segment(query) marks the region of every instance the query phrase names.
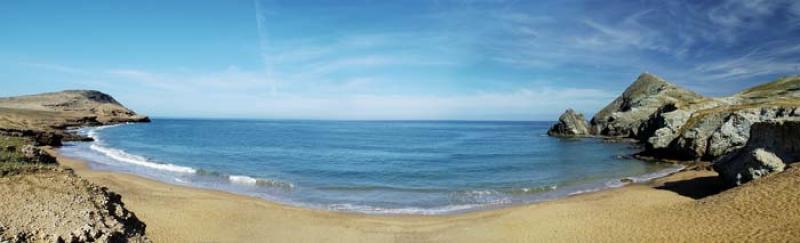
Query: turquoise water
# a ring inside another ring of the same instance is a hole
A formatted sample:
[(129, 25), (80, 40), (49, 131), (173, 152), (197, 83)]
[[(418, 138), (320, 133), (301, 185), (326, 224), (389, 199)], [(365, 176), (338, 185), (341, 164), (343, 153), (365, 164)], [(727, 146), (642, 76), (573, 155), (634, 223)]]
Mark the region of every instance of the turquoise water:
[(561, 139), (544, 136), (551, 122), (470, 122), (448, 121), (322, 121), (154, 119), (152, 123), (119, 125), (84, 129), (79, 131), (95, 138), (95, 142), (70, 142), (60, 150), (64, 155), (88, 160), (94, 169), (132, 173), (170, 183), (222, 190), (255, 196), (285, 204), (339, 211), (386, 214), (434, 214), (451, 213), (541, 201), (573, 194), (620, 186), (619, 179), (626, 177), (641, 181), (676, 170), (675, 166), (637, 161), (625, 157), (636, 151), (628, 144), (603, 142), (596, 139)]

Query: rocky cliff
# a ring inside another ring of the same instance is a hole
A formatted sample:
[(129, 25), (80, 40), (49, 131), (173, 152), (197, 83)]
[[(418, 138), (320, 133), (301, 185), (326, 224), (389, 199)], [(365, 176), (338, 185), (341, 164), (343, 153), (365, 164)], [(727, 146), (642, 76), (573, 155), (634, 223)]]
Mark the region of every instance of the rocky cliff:
[(83, 90), (68, 90), (59, 92), (13, 97), (0, 98), (0, 135), (33, 137), (41, 145), (59, 146), (62, 139), (71, 140), (81, 140), (86, 139), (64, 132), (68, 128), (130, 122), (149, 122), (149, 118), (138, 114), (123, 106), (112, 97), (99, 91)]
[(15, 112), (21, 119), (31, 115), (50, 116), (43, 122), (51, 122), (50, 127), (62, 127), (78, 125), (86, 125), (105, 124), (129, 122), (145, 122), (149, 121), (148, 117), (139, 115), (127, 108), (123, 106), (112, 97), (102, 92), (91, 90), (68, 90), (64, 91), (14, 97), (0, 98), (0, 108), (5, 108), (2, 113)]
[[(702, 96), (673, 84), (652, 74), (644, 73), (617, 98), (599, 112), (591, 119), (589, 132), (591, 136), (632, 138), (637, 140), (645, 146), (640, 155), (661, 159), (692, 161), (715, 161), (725, 155), (745, 147), (752, 134), (750, 130), (753, 125), (758, 123), (800, 117), (800, 77), (788, 77), (753, 87), (731, 96), (712, 98)], [(760, 158), (770, 157), (762, 151), (757, 153)], [(562, 126), (564, 122), (560, 120), (555, 126)]]
[[(678, 126), (677, 124), (673, 125), (672, 122), (680, 123), (682, 114), (675, 113), (691, 112), (701, 107), (714, 105), (714, 100), (703, 97), (683, 88), (677, 86), (649, 73), (643, 73), (618, 97), (594, 116), (591, 121), (592, 133), (596, 135), (645, 139), (654, 133), (657, 125), (663, 125), (648, 123), (652, 119), (661, 119), (670, 126)], [(658, 114), (662, 114), (661, 118), (654, 117)]]
[(123, 106), (109, 95), (96, 91), (65, 91), (54, 93), (5, 98), (0, 98), (0, 189), (0, 242), (150, 242), (144, 235), (145, 225), (125, 208), (119, 195), (81, 179), (68, 170), (59, 167), (55, 158), (49, 155), (41, 146), (60, 146), (63, 139), (84, 139), (66, 131), (67, 128), (129, 122), (148, 122), (149, 118), (137, 114)]

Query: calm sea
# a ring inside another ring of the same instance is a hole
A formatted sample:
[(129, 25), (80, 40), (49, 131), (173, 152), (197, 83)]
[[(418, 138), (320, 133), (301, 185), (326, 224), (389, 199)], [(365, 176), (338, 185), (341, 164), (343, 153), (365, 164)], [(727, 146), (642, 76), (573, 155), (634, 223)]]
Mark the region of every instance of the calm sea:
[(676, 166), (638, 161), (625, 157), (636, 151), (627, 143), (606, 143), (596, 139), (563, 139), (548, 137), (544, 135), (551, 122), (473, 122), (451, 121), (337, 121), (153, 119), (152, 123), (119, 125), (83, 129), (79, 131), (95, 138), (96, 142), (72, 142), (60, 149), (64, 155), (84, 159), (95, 169), (132, 173), (170, 183), (222, 190), (255, 196), (283, 204), (339, 211), (384, 214), (442, 214), (528, 203), (620, 186), (620, 179), (625, 177), (641, 182), (677, 170)]

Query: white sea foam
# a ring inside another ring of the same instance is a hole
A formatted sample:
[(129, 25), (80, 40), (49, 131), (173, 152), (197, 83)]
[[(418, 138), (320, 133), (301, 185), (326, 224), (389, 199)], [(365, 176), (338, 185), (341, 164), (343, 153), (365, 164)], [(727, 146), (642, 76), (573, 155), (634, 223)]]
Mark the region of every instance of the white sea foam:
[(246, 176), (230, 175), (232, 176), (228, 176), (229, 180), (233, 183), (237, 184), (250, 185), (256, 185), (257, 181), (257, 179), (250, 177)]
[(119, 126), (124, 124), (116, 124), (112, 125), (107, 125), (89, 128), (86, 134), (87, 136), (92, 138), (95, 142), (96, 143), (100, 143), (100, 138), (97, 134), (97, 131), (103, 130), (105, 129)]
[(93, 144), (89, 146), (93, 150), (101, 153), (106, 156), (118, 161), (132, 164), (150, 168), (155, 169), (168, 171), (182, 173), (194, 173), (197, 171), (193, 168), (187, 167), (170, 164), (159, 163), (150, 161), (140, 156), (127, 153), (124, 151), (118, 149), (108, 148), (101, 146), (97, 144)]
[(258, 186), (278, 187), (279, 188), (290, 189), (294, 188), (294, 185), (290, 183), (276, 180), (259, 178), (255, 178), (247, 176), (239, 175), (229, 175), (228, 178), (231, 183), (243, 185)]
[(97, 132), (105, 129), (118, 126), (123, 124), (114, 124), (116, 125), (111, 125), (95, 127), (88, 130), (87, 136), (93, 138), (94, 142), (90, 146), (91, 149), (117, 161), (137, 165), (154, 169), (162, 170), (181, 173), (196, 173), (195, 169), (188, 167), (150, 161), (145, 158), (144, 157), (128, 153), (122, 150), (112, 148), (104, 147), (102, 142)]

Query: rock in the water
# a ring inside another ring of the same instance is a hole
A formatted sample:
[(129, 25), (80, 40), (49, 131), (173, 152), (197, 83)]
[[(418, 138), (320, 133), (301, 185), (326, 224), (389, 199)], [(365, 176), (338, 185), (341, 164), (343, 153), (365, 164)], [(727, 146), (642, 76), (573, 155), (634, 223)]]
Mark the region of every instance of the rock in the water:
[(783, 171), (786, 165), (784, 162), (794, 162), (800, 159), (800, 120), (779, 120), (781, 121), (764, 122), (760, 122), (753, 124), (749, 131), (750, 131), (749, 139), (744, 147), (737, 151), (724, 156), (718, 160), (714, 162), (713, 167), (728, 184), (735, 185), (740, 185), (749, 181), (763, 177), (771, 173)]
[(550, 128), (547, 135), (554, 136), (561, 136), (568, 137), (581, 136), (585, 136), (590, 135), (589, 130), (589, 126), (582, 113), (578, 113), (571, 109), (567, 109), (559, 118), (559, 121)]

